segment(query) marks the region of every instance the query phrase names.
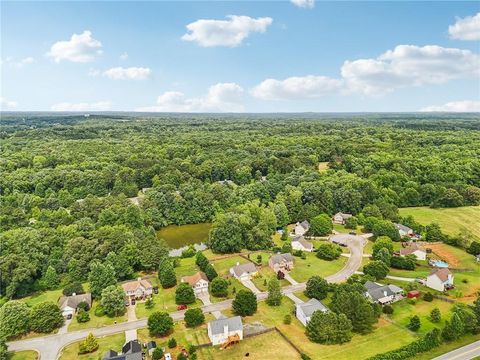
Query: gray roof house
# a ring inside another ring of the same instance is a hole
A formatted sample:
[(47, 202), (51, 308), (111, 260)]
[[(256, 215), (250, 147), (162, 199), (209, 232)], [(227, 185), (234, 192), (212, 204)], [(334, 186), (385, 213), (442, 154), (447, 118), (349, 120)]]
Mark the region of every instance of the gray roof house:
[(294, 233), (296, 236), (303, 235), (307, 232), (308, 232), (310, 226), (308, 221), (306, 220), (305, 220), (301, 222), (297, 222), (294, 229)]
[(227, 341), (230, 336), (238, 336), (241, 341), (243, 338), (243, 324), (240, 316), (238, 316), (227, 318), (223, 316), (218, 319), (208, 322), (208, 335), (213, 345), (217, 345), (222, 344)]
[(305, 239), (303, 236), (298, 236), (294, 238), (291, 243), (292, 247), (292, 249), (296, 250), (300, 250), (304, 251), (311, 252), (314, 250), (313, 245), (312, 243), (306, 240)]
[(237, 263), (237, 265), (233, 266), (230, 270), (230, 274), (237, 278), (248, 277), (248, 278), (253, 275), (257, 273), (257, 269), (253, 263), (249, 262), (248, 263), (242, 264)]
[(382, 285), (371, 281), (367, 281), (364, 285), (366, 289), (366, 293), (365, 295), (373, 301), (382, 305), (392, 303), (397, 301), (403, 298), (403, 289), (400, 288), (394, 285)]
[(276, 254), (271, 256), (269, 260), (269, 266), (275, 271), (281, 270), (285, 270), (290, 271), (293, 267), (294, 259), (291, 253), (285, 253), (283, 254)]
[(300, 304), (295, 304), (296, 312), (296, 316), (303, 325), (306, 326), (310, 320), (314, 312), (317, 311), (327, 312), (328, 308), (318, 300), (313, 298), (308, 301)]
[(121, 353), (117, 353), (116, 351), (110, 349), (103, 356), (102, 360), (143, 360), (142, 351), (142, 347), (138, 340), (133, 340), (126, 343), (123, 347)]
[(410, 228), (404, 225), (399, 223), (394, 223), (395, 226), (399, 232), (400, 236), (403, 237), (409, 235), (413, 235), (414, 233), (413, 229)]
[(92, 300), (91, 293), (86, 293), (84, 294), (80, 294), (78, 295), (74, 294), (70, 296), (61, 296), (58, 302), (58, 306), (62, 311), (62, 316), (66, 317), (75, 313), (77, 308), (80, 303), (85, 302), (90, 309), (92, 304)]

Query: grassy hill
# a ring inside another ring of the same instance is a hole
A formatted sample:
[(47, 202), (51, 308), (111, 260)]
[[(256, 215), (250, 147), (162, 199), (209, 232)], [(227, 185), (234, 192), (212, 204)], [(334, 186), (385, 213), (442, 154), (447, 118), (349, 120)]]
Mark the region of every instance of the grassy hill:
[(480, 239), (480, 206), (470, 206), (466, 207), (434, 209), (426, 207), (420, 207), (404, 208), (400, 209), (400, 215), (403, 217), (411, 214), (415, 219), (415, 220), (424, 225), (434, 222), (438, 223), (444, 232), (450, 235), (454, 235), (461, 231), (467, 231), (473, 235), (476, 239)]

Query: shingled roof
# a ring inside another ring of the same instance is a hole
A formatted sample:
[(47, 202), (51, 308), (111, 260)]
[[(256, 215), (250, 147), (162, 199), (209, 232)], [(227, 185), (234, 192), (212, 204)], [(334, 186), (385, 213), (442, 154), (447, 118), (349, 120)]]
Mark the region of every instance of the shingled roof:
[(441, 269), (436, 269), (432, 270), (430, 274), (427, 276), (436, 276), (443, 282), (444, 282), (448, 280), (448, 276), (452, 274), (448, 268), (439, 268)]
[(245, 273), (252, 273), (257, 272), (257, 270), (254, 264), (250, 262), (248, 262), (248, 263), (236, 265), (237, 266), (232, 267), (232, 270), (236, 276), (240, 276)]
[(328, 308), (318, 300), (313, 298), (308, 301), (301, 304), (298, 304), (297, 307), (300, 307), (306, 317), (311, 317), (315, 311), (321, 311), (325, 312), (328, 311)]
[(83, 294), (68, 296), (61, 296), (58, 302), (59, 308), (63, 310), (67, 306), (71, 308), (76, 309), (81, 302), (85, 302), (87, 303), (89, 307), (91, 307), (92, 301), (91, 293), (87, 293)]
[(240, 316), (237, 316), (228, 318), (225, 317), (210, 321), (208, 324), (211, 330), (212, 335), (221, 334), (224, 332), (224, 326), (227, 326), (229, 332), (233, 331), (242, 330), (243, 328), (243, 324)]
[(205, 273), (204, 273), (200, 271), (195, 274), (190, 276), (185, 276), (181, 278), (182, 282), (185, 282), (193, 286), (200, 280), (204, 280), (208, 282), (208, 279)]

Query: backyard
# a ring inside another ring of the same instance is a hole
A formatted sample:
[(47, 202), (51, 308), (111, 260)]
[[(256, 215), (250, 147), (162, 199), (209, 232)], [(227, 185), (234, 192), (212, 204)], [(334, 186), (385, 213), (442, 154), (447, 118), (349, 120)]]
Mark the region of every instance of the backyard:
[(60, 354), (59, 360), (97, 360), (102, 357), (105, 352), (110, 349), (117, 351), (121, 351), (122, 347), (125, 342), (125, 337), (124, 333), (121, 333), (113, 335), (97, 338), (99, 347), (94, 353), (80, 355), (78, 354), (80, 342), (76, 342), (66, 346), (62, 350)]
[(299, 282), (304, 282), (308, 280), (311, 276), (317, 275), (323, 277), (334, 274), (343, 268), (349, 258), (341, 256), (337, 259), (332, 261), (328, 261), (317, 258), (315, 253), (305, 253), (307, 259), (302, 259), (299, 257), (295, 257), (294, 268), (290, 272), (291, 277)]

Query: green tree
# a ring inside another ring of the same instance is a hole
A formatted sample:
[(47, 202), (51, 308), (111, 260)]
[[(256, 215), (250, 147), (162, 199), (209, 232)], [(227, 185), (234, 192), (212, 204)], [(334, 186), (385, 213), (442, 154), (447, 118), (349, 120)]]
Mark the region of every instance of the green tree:
[(158, 273), (160, 282), (163, 288), (170, 288), (176, 285), (177, 284), (176, 275), (173, 267), (170, 261), (169, 260), (165, 260), (159, 268), (159, 272)]
[(410, 318), (409, 325), (408, 323), (407, 328), (411, 330), (412, 331), (418, 331), (421, 325), (421, 323), (420, 318), (416, 315), (414, 315), (414, 316)]
[(78, 323), (84, 323), (89, 321), (90, 319), (89, 313), (83, 309), (79, 309), (77, 313), (76, 319)]
[(234, 300), (233, 299), (232, 308), (235, 314), (242, 316), (249, 316), (254, 314), (257, 310), (257, 300), (255, 295), (252, 291), (248, 290), (241, 290), (238, 291)]
[(187, 283), (181, 283), (176, 287), (175, 294), (175, 298), (176, 304), (190, 304), (195, 302), (195, 295), (192, 287)]
[(10, 353), (9, 353), (5, 338), (0, 337), (0, 359), (5, 360), (9, 360), (10, 358)]
[(207, 258), (203, 253), (199, 251), (199, 252), (196, 253), (196, 265), (203, 271), (205, 271), (206, 268), (209, 264), (209, 262)]
[(442, 336), (443, 340), (448, 341), (454, 341), (464, 334), (464, 324), (462, 320), (458, 314), (454, 313), (452, 316), (450, 321), (446, 321), (445, 325), (442, 331)]
[(352, 325), (349, 319), (343, 314), (337, 314), (330, 312), (315, 311), (307, 325), (306, 332), (308, 338), (311, 341), (324, 344), (338, 344), (350, 341), (352, 337)]
[(330, 234), (333, 229), (333, 224), (331, 219), (329, 215), (325, 214), (320, 214), (312, 219), (310, 223), (310, 227), (309, 232), (310, 233), (315, 236), (324, 236)]
[(66, 285), (65, 286), (63, 290), (63, 295), (67, 296), (71, 296), (73, 294), (82, 294), (85, 292), (81, 283), (77, 281), (73, 281), (75, 282), (71, 282)]
[(312, 276), (307, 282), (306, 286), (305, 295), (308, 297), (318, 299), (316, 300), (321, 300), (326, 298), (328, 294), (329, 286), (328, 282), (324, 279), (319, 276)]
[(173, 328), (173, 319), (168, 313), (164, 312), (155, 312), (148, 317), (147, 325), (151, 336), (164, 336), (168, 334)]
[(273, 277), (269, 280), (268, 285), (268, 296), (266, 302), (269, 306), (277, 306), (281, 305), (282, 297), (281, 289), (280, 284), (276, 277)]
[(377, 320), (373, 308), (363, 294), (357, 291), (340, 287), (334, 293), (331, 304), (331, 310), (338, 314), (345, 314), (347, 318), (351, 321), (353, 327), (353, 331), (363, 334), (370, 333), (373, 329), (373, 325)]
[(439, 323), (441, 320), (441, 313), (439, 309), (440, 308), (435, 308), (431, 310), (430, 315), (430, 321), (433, 323)]
[(480, 254), (480, 242), (476, 241), (472, 241), (470, 245), (467, 249), (466, 251), (470, 254), (475, 255), (475, 256)]
[(22, 335), (28, 332), (30, 328), (30, 311), (26, 304), (23, 302), (12, 300), (4, 304), (0, 309), (0, 338), (5, 338), (7, 339), (21, 335)]
[(159, 360), (164, 357), (164, 352), (163, 352), (162, 348), (158, 347), (156, 348), (155, 348), (152, 354), (152, 360)]
[(31, 311), (30, 318), (30, 326), (33, 331), (40, 333), (48, 333), (60, 327), (64, 324), (64, 319), (61, 311), (55, 303), (51, 302), (43, 302), (34, 306)]
[(174, 339), (173, 337), (169, 339), (168, 343), (168, 347), (171, 348), (175, 348), (177, 346), (177, 342), (175, 338)]
[(101, 305), (103, 308), (105, 313), (109, 316), (117, 316), (125, 312), (125, 294), (122, 288), (115, 285), (110, 285), (103, 290), (101, 294)]
[(367, 275), (373, 276), (376, 280), (384, 279), (387, 275), (389, 271), (388, 267), (384, 262), (379, 260), (376, 260), (369, 263), (363, 267), (363, 272)]
[(385, 236), (382, 236), (377, 238), (373, 244), (372, 249), (372, 255), (375, 260), (378, 253), (382, 248), (386, 248), (391, 256), (392, 254), (393, 256), (394, 249), (393, 242), (389, 237)]
[(292, 320), (292, 316), (290, 314), (286, 314), (284, 317), (283, 322), (284, 324), (289, 325), (291, 324)]
[(337, 245), (330, 243), (322, 243), (318, 248), (316, 255), (318, 258), (329, 261), (339, 258), (342, 252), (341, 248)]
[(217, 277), (218, 277), (218, 274), (214, 268), (211, 264), (208, 264), (205, 269), (205, 274), (207, 277), (209, 281), (211, 281)]
[(117, 283), (114, 269), (112, 265), (108, 263), (102, 263), (98, 260), (94, 260), (90, 265), (90, 272), (88, 277), (90, 284), (90, 289), (92, 297), (96, 298), (100, 297), (103, 290), (107, 287), (111, 285), (115, 285)]
[(93, 352), (97, 350), (99, 346), (97, 339), (94, 337), (92, 333), (89, 333), (84, 341), (80, 343), (79, 348), (79, 354), (84, 354)]
[(199, 308), (195, 308), (197, 309), (188, 309), (185, 313), (185, 322), (187, 327), (195, 327), (200, 325), (205, 322), (205, 317), (201, 309)]
[(399, 241), (400, 239), (400, 235), (397, 229), (393, 223), (391, 221), (387, 220), (378, 220), (374, 225), (372, 229), (372, 233), (377, 237), (384, 236), (386, 236), (395, 241)]
[(220, 277), (216, 277), (210, 282), (209, 287), (210, 292), (213, 296), (218, 297), (226, 297), (228, 294), (228, 285), (229, 285), (227, 280)]
[(357, 217), (353, 216), (351, 217), (346, 219), (345, 222), (345, 228), (350, 229), (355, 229), (358, 227), (359, 223)]
[(49, 266), (43, 278), (43, 279), (46, 289), (51, 290), (56, 288), (59, 286), (60, 280), (58, 275), (54, 267), (50, 266)]

